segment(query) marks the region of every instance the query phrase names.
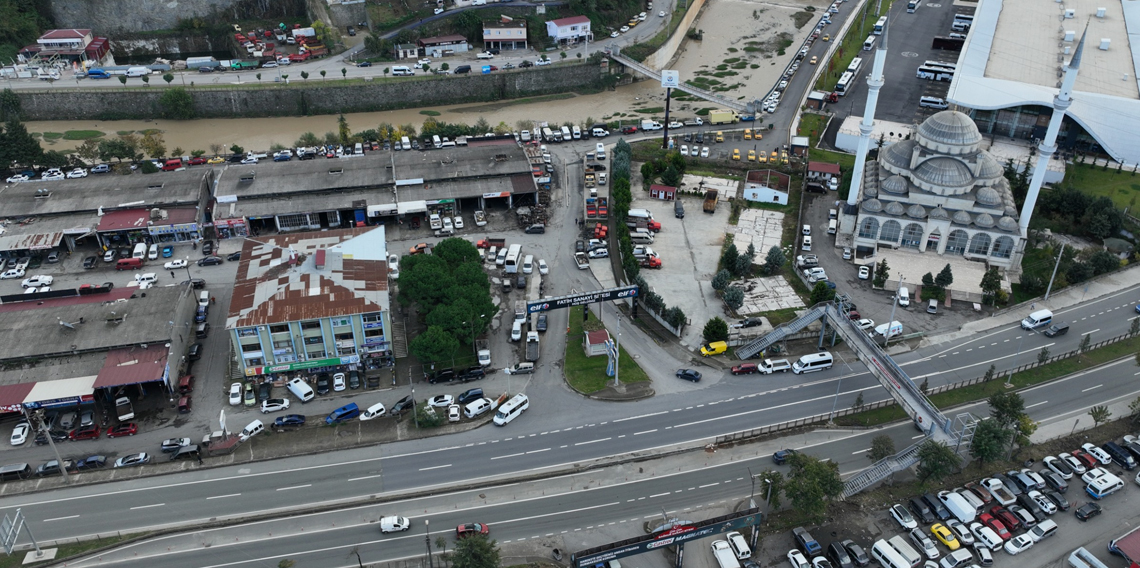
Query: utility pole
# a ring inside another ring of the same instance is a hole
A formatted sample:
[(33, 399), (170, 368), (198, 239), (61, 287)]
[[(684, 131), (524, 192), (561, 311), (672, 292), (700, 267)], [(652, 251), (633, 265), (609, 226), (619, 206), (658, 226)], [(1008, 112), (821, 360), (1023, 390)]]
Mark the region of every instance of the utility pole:
[(895, 308), (898, 304), (899, 298), (899, 290), (901, 290), (903, 279), (902, 275), (900, 272), (898, 287), (896, 288), (896, 292), (892, 306), (892, 307), (886, 330), (885, 337), (884, 349), (889, 345), (889, 341), (892, 335), (891, 332), (891, 328), (894, 321)]
[(1055, 266), (1053, 271), (1045, 294), (1043, 299), (1043, 303), (1048, 301), (1057, 271), (1058, 271), (1060, 261), (1063, 255), (1066, 243), (1062, 243), (1062, 246), (1056, 260)]
[(59, 452), (55, 444), (48, 426), (44, 422), (42, 409), (39, 409), (35, 414), (37, 421), (33, 422), (25, 407), (20, 406), (30, 426), (34, 426), (38, 424), (38, 428), (34, 429), (42, 432), (45, 436), (56, 458), (61, 473), (65, 481), (70, 484), (72, 480), (67, 471), (66, 465)]

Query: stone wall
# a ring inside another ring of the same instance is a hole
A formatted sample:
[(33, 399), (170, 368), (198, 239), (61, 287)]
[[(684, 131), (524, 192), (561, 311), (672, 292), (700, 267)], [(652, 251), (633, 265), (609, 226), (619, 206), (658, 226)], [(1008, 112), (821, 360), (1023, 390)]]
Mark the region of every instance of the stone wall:
[(113, 42), (113, 55), (120, 64), (128, 57), (162, 57), (183, 59), (189, 54), (216, 53), (232, 53), (233, 45), (229, 37), (212, 38), (204, 35), (173, 35), (169, 36), (141, 37), (137, 38), (125, 37), (117, 37)]
[[(378, 78), (374, 81), (344, 85), (325, 84), (318, 78), (310, 78), (307, 82), (290, 73), (290, 85), (268, 84), (259, 88), (252, 85), (242, 88), (191, 88), (197, 117), (204, 118), (287, 116), (377, 111), (483, 101), (495, 101), (539, 95), (577, 91), (596, 91), (604, 86), (604, 74), (601, 66), (584, 63), (552, 65), (548, 67), (481, 75), (453, 76), (428, 76), (413, 78)], [(162, 80), (152, 80), (150, 87), (17, 91), (26, 120), (112, 119), (149, 119), (157, 117), (160, 111), (159, 100), (166, 87)], [(253, 73), (243, 73), (248, 81), (253, 79)]]
[(113, 38), (116, 34), (174, 29), (180, 21), (199, 18), (209, 22), (248, 19), (270, 19), (286, 15), (305, 16), (306, 10), (305, 0), (65, 0), (50, 0), (50, 11), (58, 28), (90, 28), (97, 34)]

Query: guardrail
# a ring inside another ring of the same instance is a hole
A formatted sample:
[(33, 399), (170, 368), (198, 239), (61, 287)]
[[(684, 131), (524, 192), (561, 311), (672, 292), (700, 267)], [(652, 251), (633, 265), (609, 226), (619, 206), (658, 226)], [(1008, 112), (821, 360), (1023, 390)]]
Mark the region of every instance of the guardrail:
[(897, 404), (892, 398), (858, 407), (839, 409), (832, 413), (821, 414), (761, 427), (718, 436), (715, 441), (716, 445), (722, 444), (740, 442), (790, 429), (814, 424), (825, 423), (836, 418), (861, 412), (880, 408)]

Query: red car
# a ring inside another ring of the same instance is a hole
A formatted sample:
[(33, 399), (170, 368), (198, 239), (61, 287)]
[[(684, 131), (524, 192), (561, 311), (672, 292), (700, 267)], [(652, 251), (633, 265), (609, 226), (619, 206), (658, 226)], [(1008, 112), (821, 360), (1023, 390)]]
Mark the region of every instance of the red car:
[(91, 440), (98, 439), (100, 435), (100, 428), (95, 425), (89, 425), (77, 429), (71, 432), (70, 437), (71, 441), (86, 440)]
[(990, 511), (993, 517), (1001, 521), (1006, 526), (1013, 530), (1019, 530), (1022, 523), (1018, 517), (1000, 505), (995, 505)]
[(979, 516), (979, 520), (984, 524), (996, 532), (1003, 541), (1011, 540), (1012, 535), (1002, 522), (996, 519), (992, 516), (988, 514), (983, 514)]
[(480, 534), (485, 535), (489, 534), (489, 528), (486, 524), (480, 523), (473, 523), (469, 524), (465, 524), (457, 526), (457, 538), (463, 538), (475, 534)]
[(635, 126), (626, 126), (621, 129), (622, 134), (633, 134), (637, 132), (638, 128)]
[(1100, 467), (1100, 463), (1097, 459), (1081, 449), (1075, 449), (1070, 454), (1079, 460), (1089, 469)]
[(114, 438), (126, 436), (132, 436), (137, 434), (138, 427), (136, 423), (123, 423), (107, 430), (107, 438)]
[(190, 166), (199, 165), (203, 165), (207, 163), (207, 159), (203, 157), (193, 157), (188, 162)]
[(984, 504), (989, 504), (994, 501), (992, 494), (987, 489), (976, 482), (973, 482), (965, 484), (965, 488), (971, 491), (981, 499)]
[(732, 367), (731, 371), (733, 375), (748, 374), (758, 373), (758, 368), (756, 364), (743, 364), (736, 366)]

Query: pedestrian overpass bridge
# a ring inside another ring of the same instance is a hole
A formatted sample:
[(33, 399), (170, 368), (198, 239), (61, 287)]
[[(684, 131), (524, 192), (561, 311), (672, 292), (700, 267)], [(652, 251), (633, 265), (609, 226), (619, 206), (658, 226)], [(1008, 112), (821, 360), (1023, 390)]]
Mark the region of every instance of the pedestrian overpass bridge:
[(850, 497), (894, 473), (910, 467), (918, 462), (918, 448), (927, 440), (934, 440), (958, 449), (964, 445), (968, 448), (976, 420), (971, 414), (963, 413), (950, 419), (934, 406), (908, 375), (892, 360), (866, 332), (858, 328), (847, 316), (846, 306), (842, 301), (818, 303), (797, 319), (780, 325), (768, 334), (738, 348), (735, 352), (740, 359), (747, 359), (757, 355), (817, 321), (821, 322), (818, 344), (822, 350), (830, 332), (830, 342), (832, 346), (841, 338), (911, 418), (917, 428), (925, 433), (925, 438), (895, 455), (880, 461), (845, 482), (844, 497)]
[[(681, 82), (676, 89), (714, 103), (724, 108), (729, 108), (742, 113), (754, 114), (761, 104), (759, 100), (746, 104), (737, 101), (730, 100), (703, 89), (698, 88)], [(620, 54), (620, 50), (615, 46), (607, 49), (605, 53), (609, 58), (642, 75), (660, 81), (662, 74), (632, 59)]]

